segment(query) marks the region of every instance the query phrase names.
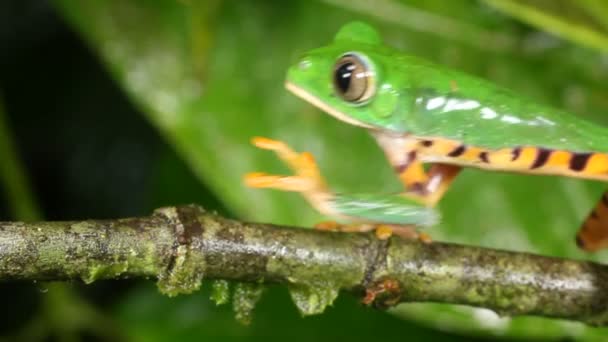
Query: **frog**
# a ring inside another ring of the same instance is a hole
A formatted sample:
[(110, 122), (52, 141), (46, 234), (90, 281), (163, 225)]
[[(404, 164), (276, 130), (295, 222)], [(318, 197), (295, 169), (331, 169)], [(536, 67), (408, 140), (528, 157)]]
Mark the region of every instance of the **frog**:
[[(460, 172), (467, 167), (490, 171), (567, 177), (608, 182), (608, 129), (570, 113), (541, 104), (482, 78), (404, 53), (383, 43), (378, 31), (366, 23), (356, 21), (344, 25), (335, 36), (331, 44), (306, 52), (288, 69), (285, 86), (288, 91), (344, 123), (367, 130), (376, 141), (404, 187), (402, 192), (388, 195), (336, 194), (329, 190), (311, 154), (294, 152), (286, 143), (266, 138), (254, 138), (253, 143), (260, 148), (274, 151), (296, 173), (291, 177), (252, 172), (244, 177), (248, 186), (300, 192), (320, 212), (331, 217), (357, 223), (355, 229), (349, 226), (345, 229), (362, 231), (372, 226), (380, 236), (389, 236), (399, 226), (423, 228), (437, 224), (440, 217), (436, 207)], [(608, 247), (608, 192), (604, 192), (575, 235), (575, 242), (583, 250), (593, 252)], [(337, 224), (329, 227), (345, 228)]]

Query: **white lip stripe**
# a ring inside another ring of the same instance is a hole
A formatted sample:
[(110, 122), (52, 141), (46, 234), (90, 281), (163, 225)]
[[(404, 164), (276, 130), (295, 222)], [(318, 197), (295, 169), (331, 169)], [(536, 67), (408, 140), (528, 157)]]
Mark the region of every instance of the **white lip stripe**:
[(349, 116), (331, 107), (310, 93), (290, 82), (286, 80), (285, 87), (294, 94), (324, 111), (336, 118), (347, 123), (358, 126), (368, 128), (372, 128), (374, 127), (356, 120)]

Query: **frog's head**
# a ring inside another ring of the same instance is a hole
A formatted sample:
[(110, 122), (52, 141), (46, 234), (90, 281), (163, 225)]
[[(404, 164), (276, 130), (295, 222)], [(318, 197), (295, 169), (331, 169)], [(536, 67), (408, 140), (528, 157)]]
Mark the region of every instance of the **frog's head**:
[(395, 52), (382, 44), (378, 34), (372, 27), (360, 22), (353, 22), (346, 25), (339, 31), (331, 45), (308, 52), (293, 66), (289, 69), (285, 85), (290, 91), (335, 117), (347, 123), (372, 129), (399, 131), (404, 131), (404, 117), (397, 115), (399, 106), (403, 103), (399, 89), (403, 89), (403, 75), (396, 69)]

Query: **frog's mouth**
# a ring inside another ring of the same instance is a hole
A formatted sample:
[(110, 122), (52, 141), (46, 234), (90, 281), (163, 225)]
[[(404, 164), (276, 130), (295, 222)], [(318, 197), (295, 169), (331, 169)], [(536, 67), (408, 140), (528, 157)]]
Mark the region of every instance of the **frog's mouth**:
[(285, 83), (286, 90), (287, 89), (297, 96), (310, 103), (334, 117), (342, 121), (352, 125), (373, 129), (375, 127), (356, 120), (351, 117), (337, 110), (321, 100), (309, 92), (291, 82), (287, 81)]

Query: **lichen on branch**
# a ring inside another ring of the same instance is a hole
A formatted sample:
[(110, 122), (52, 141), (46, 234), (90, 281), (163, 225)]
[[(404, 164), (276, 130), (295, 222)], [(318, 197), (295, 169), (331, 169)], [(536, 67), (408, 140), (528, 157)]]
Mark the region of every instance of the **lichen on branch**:
[[(78, 278), (88, 284), (99, 279), (157, 278), (160, 291), (171, 296), (196, 291), (205, 279), (235, 281), (256, 284), (240, 296), (257, 300), (261, 293), (257, 285), (272, 283), (287, 284), (295, 303), (303, 314), (321, 313), (343, 289), (361, 297), (364, 303), (384, 308), (403, 302), (436, 302), (462, 304), (492, 309), (504, 315), (536, 315), (581, 321), (593, 325), (608, 325), (608, 267), (596, 263), (576, 261), (436, 242), (429, 244), (401, 239), (379, 240), (372, 234), (356, 234), (336, 233), (231, 220), (206, 211), (197, 206), (159, 208), (151, 216), (111, 220), (91, 220), (75, 222), (0, 222), (0, 280), (65, 280)], [(249, 304), (244, 303), (242, 312), (244, 321), (248, 319)], [(225, 299), (221, 290), (217, 296)]]

